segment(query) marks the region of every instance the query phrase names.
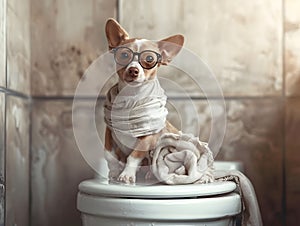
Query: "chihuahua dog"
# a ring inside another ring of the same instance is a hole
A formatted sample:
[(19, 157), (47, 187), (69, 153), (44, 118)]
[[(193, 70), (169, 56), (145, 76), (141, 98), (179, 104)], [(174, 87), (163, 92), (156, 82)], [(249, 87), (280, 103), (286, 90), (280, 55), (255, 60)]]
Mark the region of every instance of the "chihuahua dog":
[[(118, 78), (118, 83), (114, 87), (113, 91), (116, 97), (126, 89), (125, 96), (129, 99), (139, 99), (139, 95), (143, 95), (147, 97), (148, 94), (143, 91), (143, 86), (149, 85), (152, 81), (157, 81), (157, 70), (160, 65), (168, 65), (174, 57), (178, 54), (182, 47), (185, 38), (179, 34), (157, 41), (152, 41), (144, 39), (134, 38), (130, 38), (127, 32), (122, 28), (118, 22), (113, 19), (108, 19), (105, 30), (109, 49), (114, 56)], [(108, 163), (110, 169), (109, 178), (127, 184), (134, 184), (136, 180), (136, 173), (143, 161), (149, 156), (149, 151), (154, 149), (158, 139), (165, 132), (178, 133), (179, 131), (167, 121), (163, 118), (163, 127), (144, 134), (136, 134), (132, 136), (135, 138), (133, 146), (128, 148), (128, 145), (123, 145), (122, 140), (117, 134), (126, 134), (114, 125), (118, 123), (108, 123), (112, 119), (108, 117), (106, 120), (107, 125), (105, 135), (105, 156), (112, 156), (118, 160), (124, 162), (123, 167), (119, 170), (113, 168), (119, 168), (109, 164), (111, 158), (107, 157)], [(151, 110), (156, 111), (162, 104), (153, 104), (153, 109), (148, 109), (151, 104), (144, 103), (147, 107), (147, 111), (140, 113), (145, 115), (149, 122), (160, 119), (151, 119)], [(107, 99), (113, 102), (111, 94), (107, 94)], [(108, 107), (110, 112), (113, 112), (113, 105)], [(131, 91), (137, 89), (142, 92)], [(162, 117), (166, 115), (163, 110)], [(148, 98), (150, 103), (152, 99)], [(155, 84), (160, 87), (157, 82)], [(132, 123), (128, 120), (128, 124)]]

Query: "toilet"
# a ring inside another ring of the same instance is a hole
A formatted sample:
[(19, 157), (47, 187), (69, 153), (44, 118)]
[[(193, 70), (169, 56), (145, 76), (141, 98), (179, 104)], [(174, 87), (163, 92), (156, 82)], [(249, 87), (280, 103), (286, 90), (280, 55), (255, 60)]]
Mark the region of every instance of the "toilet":
[[(211, 226), (234, 226), (239, 224), (237, 224), (242, 208), (241, 197), (236, 191), (236, 184), (230, 181), (216, 182), (205, 184), (175, 185), (165, 185), (161, 184), (147, 185), (135, 185), (109, 184), (106, 178), (100, 177), (93, 179), (84, 181), (80, 183), (77, 199), (77, 207), (81, 214), (83, 226), (97, 226), (154, 225), (188, 225)], [(243, 170), (241, 163), (235, 162), (217, 162), (216, 160), (215, 165), (216, 170)]]

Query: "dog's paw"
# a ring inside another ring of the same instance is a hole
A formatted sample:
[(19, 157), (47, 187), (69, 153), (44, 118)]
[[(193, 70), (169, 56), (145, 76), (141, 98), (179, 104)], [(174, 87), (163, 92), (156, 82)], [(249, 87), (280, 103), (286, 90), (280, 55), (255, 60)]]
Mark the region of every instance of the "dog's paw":
[(118, 181), (126, 184), (134, 184), (136, 181), (136, 177), (135, 172), (136, 174), (135, 170), (133, 173), (131, 170), (125, 169), (124, 170), (120, 175), (119, 174)]
[(123, 164), (119, 161), (118, 161), (117, 157), (114, 152), (106, 151), (105, 152), (105, 159), (106, 159), (109, 171), (108, 177), (110, 181), (115, 182), (113, 181), (117, 181), (120, 174), (124, 168), (124, 164)]
[(121, 170), (118, 169), (114, 170), (109, 170), (109, 176), (108, 174), (109, 180), (114, 181), (116, 181), (118, 178), (120, 174)]
[(206, 175), (203, 175), (199, 181), (199, 183), (204, 184), (213, 182), (214, 180), (213, 176), (209, 174), (204, 174)]

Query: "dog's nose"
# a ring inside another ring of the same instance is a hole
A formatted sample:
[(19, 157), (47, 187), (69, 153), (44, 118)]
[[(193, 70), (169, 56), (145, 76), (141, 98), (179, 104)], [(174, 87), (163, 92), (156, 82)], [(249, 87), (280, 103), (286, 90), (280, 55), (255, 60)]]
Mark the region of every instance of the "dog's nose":
[(129, 75), (132, 77), (138, 77), (139, 73), (139, 69), (135, 67), (130, 67), (128, 70)]

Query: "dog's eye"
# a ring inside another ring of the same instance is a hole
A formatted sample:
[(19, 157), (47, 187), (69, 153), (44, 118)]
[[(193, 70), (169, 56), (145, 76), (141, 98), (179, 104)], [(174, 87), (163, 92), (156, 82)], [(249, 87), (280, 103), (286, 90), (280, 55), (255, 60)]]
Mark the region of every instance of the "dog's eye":
[(145, 56), (147, 57), (145, 58), (147, 63), (152, 63), (154, 61), (154, 57), (151, 55), (147, 55), (149, 56)]
[(122, 52), (124, 53), (121, 53), (121, 58), (123, 59), (127, 59), (129, 56), (130, 55), (126, 52)]
[(155, 67), (158, 62), (158, 56), (159, 54), (153, 51), (150, 50), (146, 50), (140, 53), (139, 62), (143, 68), (147, 69), (151, 69), (151, 68)]
[(115, 48), (114, 56), (115, 62), (120, 65), (125, 66), (129, 64), (133, 59), (134, 56), (133, 51), (126, 47), (121, 47), (116, 49)]

